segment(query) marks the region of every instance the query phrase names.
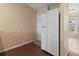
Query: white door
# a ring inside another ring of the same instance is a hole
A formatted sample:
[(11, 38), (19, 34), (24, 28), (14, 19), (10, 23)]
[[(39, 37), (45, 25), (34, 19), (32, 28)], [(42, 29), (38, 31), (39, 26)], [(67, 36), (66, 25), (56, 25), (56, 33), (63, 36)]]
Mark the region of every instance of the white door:
[(59, 32), (59, 13), (58, 9), (54, 9), (50, 10), (47, 12), (48, 20), (47, 19), (48, 25), (48, 42), (47, 40), (48, 44), (47, 42), (48, 46), (47, 44), (48, 47), (47, 48), (49, 53), (51, 53), (51, 54), (56, 56), (59, 55), (59, 34), (58, 36)]
[(47, 14), (41, 14), (41, 49), (45, 50), (46, 52), (47, 50), (47, 22), (46, 24), (47, 19), (46, 18)]

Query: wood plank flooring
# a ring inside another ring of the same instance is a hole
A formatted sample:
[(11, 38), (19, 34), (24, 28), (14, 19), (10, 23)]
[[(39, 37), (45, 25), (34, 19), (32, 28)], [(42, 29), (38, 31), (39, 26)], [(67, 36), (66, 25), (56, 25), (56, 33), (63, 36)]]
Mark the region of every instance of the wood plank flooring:
[(32, 43), (27, 44), (22, 46), (8, 51), (1, 53), (0, 52), (0, 56), (52, 56), (50, 54), (44, 51), (39, 47), (41, 46), (38, 46), (32, 42)]

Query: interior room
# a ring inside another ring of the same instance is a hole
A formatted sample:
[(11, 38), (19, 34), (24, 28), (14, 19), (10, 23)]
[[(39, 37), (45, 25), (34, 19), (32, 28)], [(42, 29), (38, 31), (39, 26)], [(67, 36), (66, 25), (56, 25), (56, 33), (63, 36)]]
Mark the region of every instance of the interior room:
[(78, 19), (79, 13), (78, 15), (79, 11), (79, 3), (0, 3), (0, 56), (79, 56), (79, 46), (78, 48), (79, 43), (77, 42), (79, 42), (78, 38), (79, 40), (78, 33), (79, 35), (78, 31), (79, 27), (78, 21), (79, 23)]
[[(48, 56), (59, 55), (59, 47), (58, 43), (59, 45), (58, 38), (58, 26), (59, 22), (58, 24), (59, 12), (59, 8), (60, 4), (58, 3), (4, 3), (0, 4), (0, 17), (1, 15), (0, 20), (0, 55), (3, 56)], [(53, 44), (53, 47), (50, 45), (52, 44), (51, 39), (52, 39), (52, 35), (56, 35), (55, 34), (57, 35), (53, 38), (58, 40), (56, 42), (56, 40), (52, 43), (54, 43), (56, 47), (53, 49), (55, 51), (52, 51), (52, 49), (55, 46)], [(50, 27), (52, 24), (53, 21), (55, 25), (56, 22), (56, 29), (55, 26)], [(50, 35), (51, 34), (51, 36), (49, 36), (50, 40), (48, 41), (47, 39), (49, 38), (46, 36)], [(57, 19), (55, 20), (51, 20), (53, 15), (54, 19)], [(54, 31), (56, 32), (52, 33), (51, 32), (53, 28), (53, 31)], [(55, 13), (55, 18), (54, 16)], [(53, 27), (55, 28), (54, 30)], [(49, 48), (51, 47), (52, 47), (52, 48)], [(50, 44), (47, 44), (48, 43)], [(52, 54), (53, 53), (55, 54)]]

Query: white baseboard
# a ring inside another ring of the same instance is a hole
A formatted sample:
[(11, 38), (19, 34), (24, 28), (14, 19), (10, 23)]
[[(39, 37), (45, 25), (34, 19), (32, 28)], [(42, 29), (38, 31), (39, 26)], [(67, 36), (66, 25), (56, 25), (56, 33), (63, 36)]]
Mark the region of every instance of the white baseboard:
[(26, 42), (15, 46), (5, 49), (0, 51), (0, 53), (10, 50), (15, 48), (20, 47), (26, 44), (30, 43), (34, 41), (37, 41), (35, 40), (31, 40), (33, 41)]

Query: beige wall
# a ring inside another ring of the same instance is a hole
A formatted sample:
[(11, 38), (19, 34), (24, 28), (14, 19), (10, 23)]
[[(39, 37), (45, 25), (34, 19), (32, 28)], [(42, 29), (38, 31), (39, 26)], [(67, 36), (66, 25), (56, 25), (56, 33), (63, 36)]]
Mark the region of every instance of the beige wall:
[(65, 56), (67, 52), (68, 48), (68, 38), (66, 33), (65, 35), (64, 22), (66, 19), (67, 21), (69, 17), (68, 16), (68, 7), (69, 9), (68, 4), (64, 3), (66, 4), (62, 3), (64, 4), (60, 4), (60, 14), (61, 12), (60, 17), (60, 30), (61, 28), (60, 33), (61, 31), (60, 36), (60, 54), (61, 56)]
[(13, 46), (15, 46), (21, 44), (25, 42), (28, 42), (36, 39), (36, 11), (32, 8), (25, 4), (0, 4), (0, 49), (1, 47), (0, 51), (3, 49), (9, 48)]

